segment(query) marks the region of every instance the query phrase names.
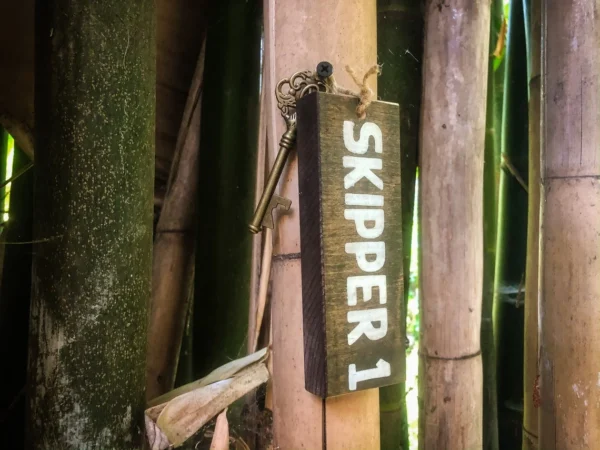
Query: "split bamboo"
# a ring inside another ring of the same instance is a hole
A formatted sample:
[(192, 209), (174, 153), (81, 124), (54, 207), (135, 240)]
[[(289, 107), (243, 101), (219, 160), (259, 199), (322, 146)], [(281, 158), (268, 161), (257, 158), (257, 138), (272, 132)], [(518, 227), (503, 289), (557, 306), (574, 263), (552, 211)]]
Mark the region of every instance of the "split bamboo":
[(483, 206), (482, 202), (487, 80), (489, 53), (490, 1), (459, 0), (450, 4), (436, 1), (426, 2), (420, 161), (421, 287), (421, 350), (419, 384), (421, 402), (419, 444), (421, 449), (475, 449), (482, 447), (482, 366), (480, 344), (483, 268)]
[[(402, 224), (404, 283), (404, 306), (401, 320), (406, 321), (406, 306), (408, 301), (412, 236), (414, 210), (416, 172), (418, 156), (418, 141), (421, 95), (421, 65), (423, 49), (423, 17), (421, 0), (378, 0), (378, 58), (384, 69), (379, 81), (379, 92), (382, 100), (399, 103), (401, 116), (400, 127), (402, 202)], [(402, 383), (392, 386), (380, 388), (380, 412), (381, 446), (382, 450), (409, 450), (406, 396), (406, 383)]]
[[(297, 159), (292, 155), (280, 183), (280, 194), (292, 200), (292, 212), (278, 217), (274, 238), (274, 254), (272, 270), (273, 396), (274, 446), (286, 449), (376, 449), (380, 446), (379, 423), (379, 390), (369, 390), (324, 401), (304, 390), (302, 301), (301, 288)], [(265, 43), (267, 71), (267, 140), (272, 161), (285, 125), (276, 104), (274, 95), (276, 82), (300, 70), (314, 70), (320, 61), (327, 60), (333, 64), (335, 76), (340, 85), (353, 88), (352, 80), (343, 69), (344, 65), (350, 65), (358, 72), (366, 70), (376, 62), (376, 0), (353, 2), (345, 0), (265, 0)]]
[(527, 248), (527, 253), (525, 287), (525, 294), (524, 355), (524, 394), (523, 437), (522, 450), (536, 450), (538, 446), (538, 408), (534, 401), (536, 380), (539, 374), (538, 315), (538, 292), (540, 204), (540, 98), (541, 0), (526, 0), (526, 4), (530, 3), (529, 52), (530, 66), (529, 75), (529, 181)]
[(527, 237), (527, 224), (528, 122), (527, 52), (523, 0), (512, 0), (510, 5), (505, 62), (504, 97), (502, 132), (502, 151), (503, 169), (500, 177), (494, 309), (495, 338), (497, 343), (497, 377), (499, 448), (517, 449), (521, 444), (522, 438), (523, 367), (524, 289)]
[(36, 4), (36, 152), (34, 194), (34, 250), (28, 382), (28, 447), (72, 449), (91, 448), (143, 448), (146, 339), (149, 300), (151, 293), (156, 51), (154, 3), (146, 0), (89, 2), (84, 0), (54, 0)]
[(541, 403), (539, 448), (545, 450), (600, 449), (600, 351), (600, 301), (600, 163), (600, 93), (598, 89), (600, 60), (598, 1), (580, 0), (545, 0), (542, 4), (542, 150), (541, 281), (540, 321), (541, 331)]

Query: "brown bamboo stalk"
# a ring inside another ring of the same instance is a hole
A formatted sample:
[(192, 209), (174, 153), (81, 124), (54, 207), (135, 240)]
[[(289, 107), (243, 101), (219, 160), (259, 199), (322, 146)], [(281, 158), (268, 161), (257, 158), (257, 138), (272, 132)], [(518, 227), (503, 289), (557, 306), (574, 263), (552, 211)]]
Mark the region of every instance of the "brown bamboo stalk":
[(541, 27), (541, 0), (531, 0), (530, 19), (530, 34), (529, 117), (529, 170), (528, 179), (529, 187), (528, 210), (528, 225), (524, 312), (525, 318), (524, 343), (524, 404), (523, 427), (523, 450), (534, 450), (538, 448), (538, 409), (534, 402), (535, 387), (538, 374), (539, 350), (538, 340), (539, 244), (540, 206), (540, 91), (541, 79), (540, 75)]
[(600, 159), (598, 155), (600, 144), (600, 92), (598, 88), (600, 60), (598, 2), (582, 0), (544, 0), (542, 4), (542, 168), (541, 261), (540, 338), (541, 402), (539, 448), (545, 450), (600, 449), (600, 327), (600, 276)]
[(482, 374), (480, 340), (482, 284), (483, 169), (489, 41), (490, 1), (459, 0), (451, 2), (428, 1), (426, 7), (420, 164), (421, 170), (421, 200), (420, 204), (421, 236), (421, 324), (420, 395), (421, 400), (419, 445), (421, 449), (476, 449), (482, 446)]
[(201, 98), (205, 48), (203, 44), (188, 96), (178, 137), (167, 191), (155, 234), (153, 264), (152, 304), (148, 336), (147, 385), (146, 397), (149, 401), (173, 388), (179, 353), (185, 323), (194, 257), (194, 218), (198, 180), (198, 159), (200, 134)]
[[(297, 162), (294, 155), (289, 161), (280, 186), (283, 195), (292, 200), (292, 212), (279, 218), (274, 237), (274, 255), (272, 272), (273, 390), (273, 411), (275, 448), (342, 449), (379, 449), (379, 433), (378, 390), (370, 390), (360, 394), (352, 394), (325, 402), (304, 390), (302, 301), (301, 288), (299, 214)], [(265, 0), (265, 31), (268, 71), (268, 142), (271, 155), (276, 152), (279, 139), (284, 130), (284, 123), (274, 101), (274, 91), (277, 81), (303, 69), (314, 70), (320, 61), (327, 60), (333, 64), (337, 81), (344, 86), (353, 86), (352, 80), (342, 68), (347, 64), (359, 71), (365, 70), (376, 62), (376, 0), (353, 2), (337, 0)]]

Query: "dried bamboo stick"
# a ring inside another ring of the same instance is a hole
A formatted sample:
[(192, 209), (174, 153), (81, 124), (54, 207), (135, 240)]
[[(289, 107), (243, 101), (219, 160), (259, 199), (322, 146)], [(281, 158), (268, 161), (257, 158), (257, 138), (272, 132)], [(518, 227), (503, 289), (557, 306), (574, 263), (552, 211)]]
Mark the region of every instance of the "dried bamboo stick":
[(198, 180), (198, 162), (200, 127), (202, 82), (204, 70), (205, 45), (203, 45), (188, 96), (178, 137), (167, 191), (156, 230), (154, 243), (152, 301), (150, 323), (148, 333), (147, 384), (146, 396), (148, 400), (158, 396), (173, 388), (182, 336), (183, 336), (194, 257), (194, 219)]

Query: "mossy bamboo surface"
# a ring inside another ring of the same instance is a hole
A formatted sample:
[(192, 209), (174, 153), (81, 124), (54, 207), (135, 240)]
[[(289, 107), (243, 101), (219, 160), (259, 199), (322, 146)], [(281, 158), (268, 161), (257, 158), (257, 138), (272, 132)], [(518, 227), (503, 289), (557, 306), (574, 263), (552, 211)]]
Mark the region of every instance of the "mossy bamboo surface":
[(28, 447), (70, 449), (141, 448), (143, 443), (145, 387), (146, 334), (151, 290), (156, 48), (154, 2), (144, 0), (91, 2), (76, 0), (55, 0), (36, 4), (36, 139), (34, 205), (34, 259), (28, 377)]

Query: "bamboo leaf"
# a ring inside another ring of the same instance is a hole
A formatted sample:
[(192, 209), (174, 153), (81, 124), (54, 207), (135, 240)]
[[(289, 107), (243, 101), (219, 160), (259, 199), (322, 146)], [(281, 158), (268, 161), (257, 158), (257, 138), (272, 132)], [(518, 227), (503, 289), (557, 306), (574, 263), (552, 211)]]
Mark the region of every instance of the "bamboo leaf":
[(268, 380), (269, 373), (264, 363), (259, 363), (246, 368), (235, 377), (208, 385), (179, 396), (169, 402), (160, 414), (156, 423), (175, 447), (179, 447), (220, 411), (244, 395)]
[(206, 376), (198, 380), (180, 387), (169, 392), (154, 399), (147, 404), (152, 409), (156, 406), (163, 405), (176, 397), (207, 385), (233, 377), (237, 373), (249, 366), (257, 363), (265, 361), (268, 356), (268, 350), (266, 347), (256, 352), (223, 365), (211, 372)]
[(228, 409), (225, 409), (217, 418), (213, 438), (211, 443), (210, 450), (229, 450), (229, 427), (227, 418), (226, 414)]

